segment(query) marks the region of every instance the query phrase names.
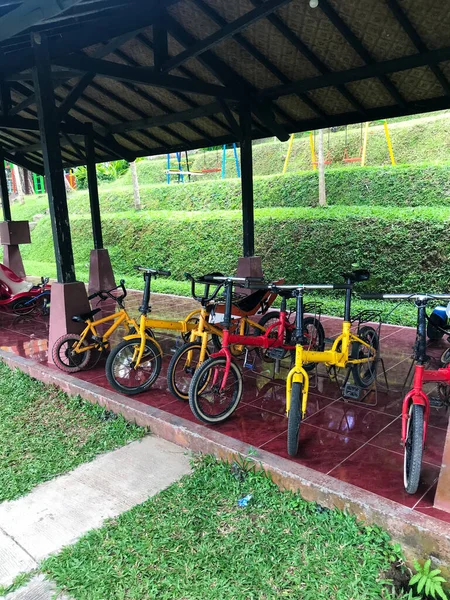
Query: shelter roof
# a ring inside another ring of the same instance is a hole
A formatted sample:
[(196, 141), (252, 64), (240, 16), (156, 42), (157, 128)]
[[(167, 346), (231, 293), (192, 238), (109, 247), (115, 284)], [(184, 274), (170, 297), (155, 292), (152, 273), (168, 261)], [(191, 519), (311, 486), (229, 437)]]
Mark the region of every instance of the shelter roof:
[(44, 170), (32, 73), (34, 62), (32, 39), (48, 44), (52, 64), (54, 88), (61, 128), (61, 144), (65, 167), (85, 163), (84, 144), (85, 123), (93, 123), (97, 161), (136, 157), (234, 142), (240, 139), (238, 106), (249, 105), (252, 113), (252, 135), (255, 139), (273, 135), (286, 140), (289, 133), (448, 108), (450, 103), (450, 5), (448, 0), (439, 3), (426, 0), (320, 0), (317, 8), (311, 8), (309, 0), (0, 0), (0, 88), (3, 111), (0, 115), (0, 141), (10, 159), (37, 172)]

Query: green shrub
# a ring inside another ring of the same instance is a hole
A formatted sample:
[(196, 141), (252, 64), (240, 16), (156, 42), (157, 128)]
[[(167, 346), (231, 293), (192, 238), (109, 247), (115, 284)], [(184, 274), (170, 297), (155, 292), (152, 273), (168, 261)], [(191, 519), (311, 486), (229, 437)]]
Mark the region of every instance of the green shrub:
[[(256, 253), (262, 256), (265, 273), (270, 279), (283, 275), (289, 282), (331, 282), (340, 280), (340, 272), (355, 264), (372, 270), (371, 280), (359, 288), (376, 291), (414, 291), (419, 290), (448, 291), (450, 279), (450, 250), (447, 239), (449, 211), (444, 208), (429, 207), (413, 209), (389, 207), (336, 207), (325, 208), (278, 208), (255, 210), (255, 229)], [(103, 222), (105, 246), (109, 248), (117, 278), (130, 276), (137, 261), (171, 269), (174, 279), (183, 280), (184, 271), (190, 270), (199, 273), (215, 270), (233, 273), (242, 250), (242, 219), (240, 211), (215, 211), (211, 213), (167, 211), (152, 212), (129, 212), (105, 215)], [(33, 245), (22, 247), (24, 260), (52, 263), (54, 259), (49, 217), (44, 217), (32, 232)], [(75, 215), (71, 220), (73, 244), (77, 267), (85, 271), (92, 243), (90, 218)]]

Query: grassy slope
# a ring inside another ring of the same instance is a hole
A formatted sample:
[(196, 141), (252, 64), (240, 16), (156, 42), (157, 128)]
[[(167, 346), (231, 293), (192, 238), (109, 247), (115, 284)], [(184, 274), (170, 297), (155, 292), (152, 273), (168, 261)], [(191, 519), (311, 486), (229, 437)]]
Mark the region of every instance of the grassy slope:
[(91, 460), (98, 454), (121, 446), (132, 440), (139, 439), (145, 434), (145, 430), (127, 422), (122, 418), (109, 413), (99, 406), (90, 404), (78, 397), (71, 397), (55, 387), (45, 385), (18, 371), (12, 371), (5, 365), (0, 362), (0, 501), (11, 500), (28, 492), (36, 485), (68, 471), (83, 463)]
[[(418, 164), (448, 161), (450, 146), (450, 119), (448, 113), (433, 121), (411, 120), (390, 125), (390, 133), (397, 164)], [(268, 142), (254, 144), (254, 172), (257, 176), (281, 173), (287, 150), (287, 143)], [(383, 128), (378, 124), (373, 124), (370, 130), (368, 145), (367, 166), (391, 165)], [(166, 159), (162, 157), (138, 162), (138, 172), (140, 184), (166, 183)], [(288, 168), (288, 173), (311, 169), (311, 159), (308, 135), (298, 134), (294, 142), (293, 149)], [(329, 169), (345, 166), (342, 160), (346, 143), (344, 130), (329, 135), (325, 137), (326, 152), (330, 154), (333, 162)], [(190, 153), (190, 168), (194, 170), (221, 167), (221, 152), (211, 151), (207, 152)], [(361, 138), (360, 127), (356, 126), (348, 129), (347, 144), (349, 156), (356, 156), (360, 155)], [(227, 178), (236, 176), (232, 150), (227, 150)], [(209, 173), (197, 178), (202, 181), (221, 178), (221, 173)], [(131, 175), (128, 173), (116, 185), (131, 185)]]
[[(209, 600), (300, 598), (307, 600), (379, 600), (383, 589), (382, 577), (389, 567), (389, 558), (393, 553), (389, 546), (387, 534), (381, 530), (358, 523), (354, 518), (335, 510), (330, 511), (302, 500), (298, 494), (282, 492), (263, 475), (236, 468), (232, 472), (229, 466), (206, 456), (191, 475), (174, 484), (154, 498), (111, 521), (101, 529), (89, 533), (77, 543), (44, 562), (43, 569), (59, 586), (77, 600), (157, 598), (161, 600)], [(249, 493), (253, 495), (248, 508), (239, 508), (236, 501)], [(391, 598), (384, 589), (384, 598)]]

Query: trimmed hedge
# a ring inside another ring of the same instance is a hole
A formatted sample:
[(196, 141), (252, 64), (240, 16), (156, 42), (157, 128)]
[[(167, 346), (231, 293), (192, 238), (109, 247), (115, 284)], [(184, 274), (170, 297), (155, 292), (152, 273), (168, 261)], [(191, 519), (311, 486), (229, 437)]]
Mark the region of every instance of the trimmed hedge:
[[(419, 167), (401, 167), (337, 169), (327, 173), (326, 184), (329, 205), (393, 206), (450, 206), (450, 164), (437, 166)], [(240, 180), (230, 180), (167, 186), (141, 186), (141, 202), (144, 210), (214, 210), (241, 209), (241, 193)], [(254, 178), (254, 196), (256, 208), (318, 206), (318, 182), (316, 173), (308, 172), (302, 174)], [(132, 188), (101, 188), (100, 193), (102, 214), (133, 209), (134, 202)], [(14, 219), (28, 219), (48, 206), (46, 197), (27, 198), (25, 204), (12, 204), (12, 215)], [(70, 214), (89, 214), (88, 192), (71, 192), (68, 201)]]
[[(359, 288), (377, 291), (412, 291), (419, 290), (448, 291), (450, 279), (450, 248), (448, 242), (450, 210), (433, 208), (411, 209), (372, 207), (332, 207), (328, 208), (267, 209), (255, 211), (255, 225), (256, 253), (262, 256), (266, 275), (271, 279), (283, 275), (289, 282), (339, 282), (339, 273), (355, 264), (371, 270), (372, 279)], [(109, 248), (116, 276), (126, 278), (133, 273), (133, 265), (139, 262), (171, 269), (174, 279), (182, 280), (186, 269), (199, 273), (215, 270), (234, 273), (242, 245), (241, 215), (239, 211), (217, 211), (210, 213), (168, 211), (112, 214), (103, 219), (105, 246)], [(22, 247), (24, 260), (54, 262), (49, 217), (44, 217), (32, 232), (33, 245)], [(79, 216), (71, 219), (73, 241), (76, 264), (85, 270), (92, 245), (90, 218)]]

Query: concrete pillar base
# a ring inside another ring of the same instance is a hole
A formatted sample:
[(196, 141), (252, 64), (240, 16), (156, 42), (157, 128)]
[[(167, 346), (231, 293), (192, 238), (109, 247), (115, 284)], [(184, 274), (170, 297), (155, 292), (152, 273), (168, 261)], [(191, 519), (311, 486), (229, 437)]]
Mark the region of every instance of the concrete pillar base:
[(72, 316), (88, 312), (91, 310), (84, 283), (79, 282), (65, 284), (57, 283), (52, 284), (51, 289), (51, 301), (48, 352), (48, 362), (54, 364), (52, 358), (52, 350), (55, 343), (60, 337), (68, 333), (80, 333), (84, 328), (85, 324), (76, 323), (72, 321)]
[(442, 464), (435, 497), (434, 502), (434, 507), (436, 508), (450, 513), (450, 422), (447, 431), (446, 441), (443, 455)]
[[(263, 277), (262, 264), (260, 256), (252, 256), (250, 257), (240, 257), (238, 260), (237, 274), (235, 275), (238, 277)], [(244, 295), (248, 295), (254, 291), (244, 288), (236, 287), (236, 293)]]
[(90, 257), (90, 269), (88, 291), (90, 295), (101, 290), (109, 290), (116, 286), (114, 275), (112, 268), (108, 250), (106, 249), (99, 249), (97, 250), (91, 250)]
[(19, 247), (18, 245), (13, 245), (5, 244), (3, 247), (3, 264), (13, 271), (17, 275), (20, 277), (25, 278), (26, 275)]

